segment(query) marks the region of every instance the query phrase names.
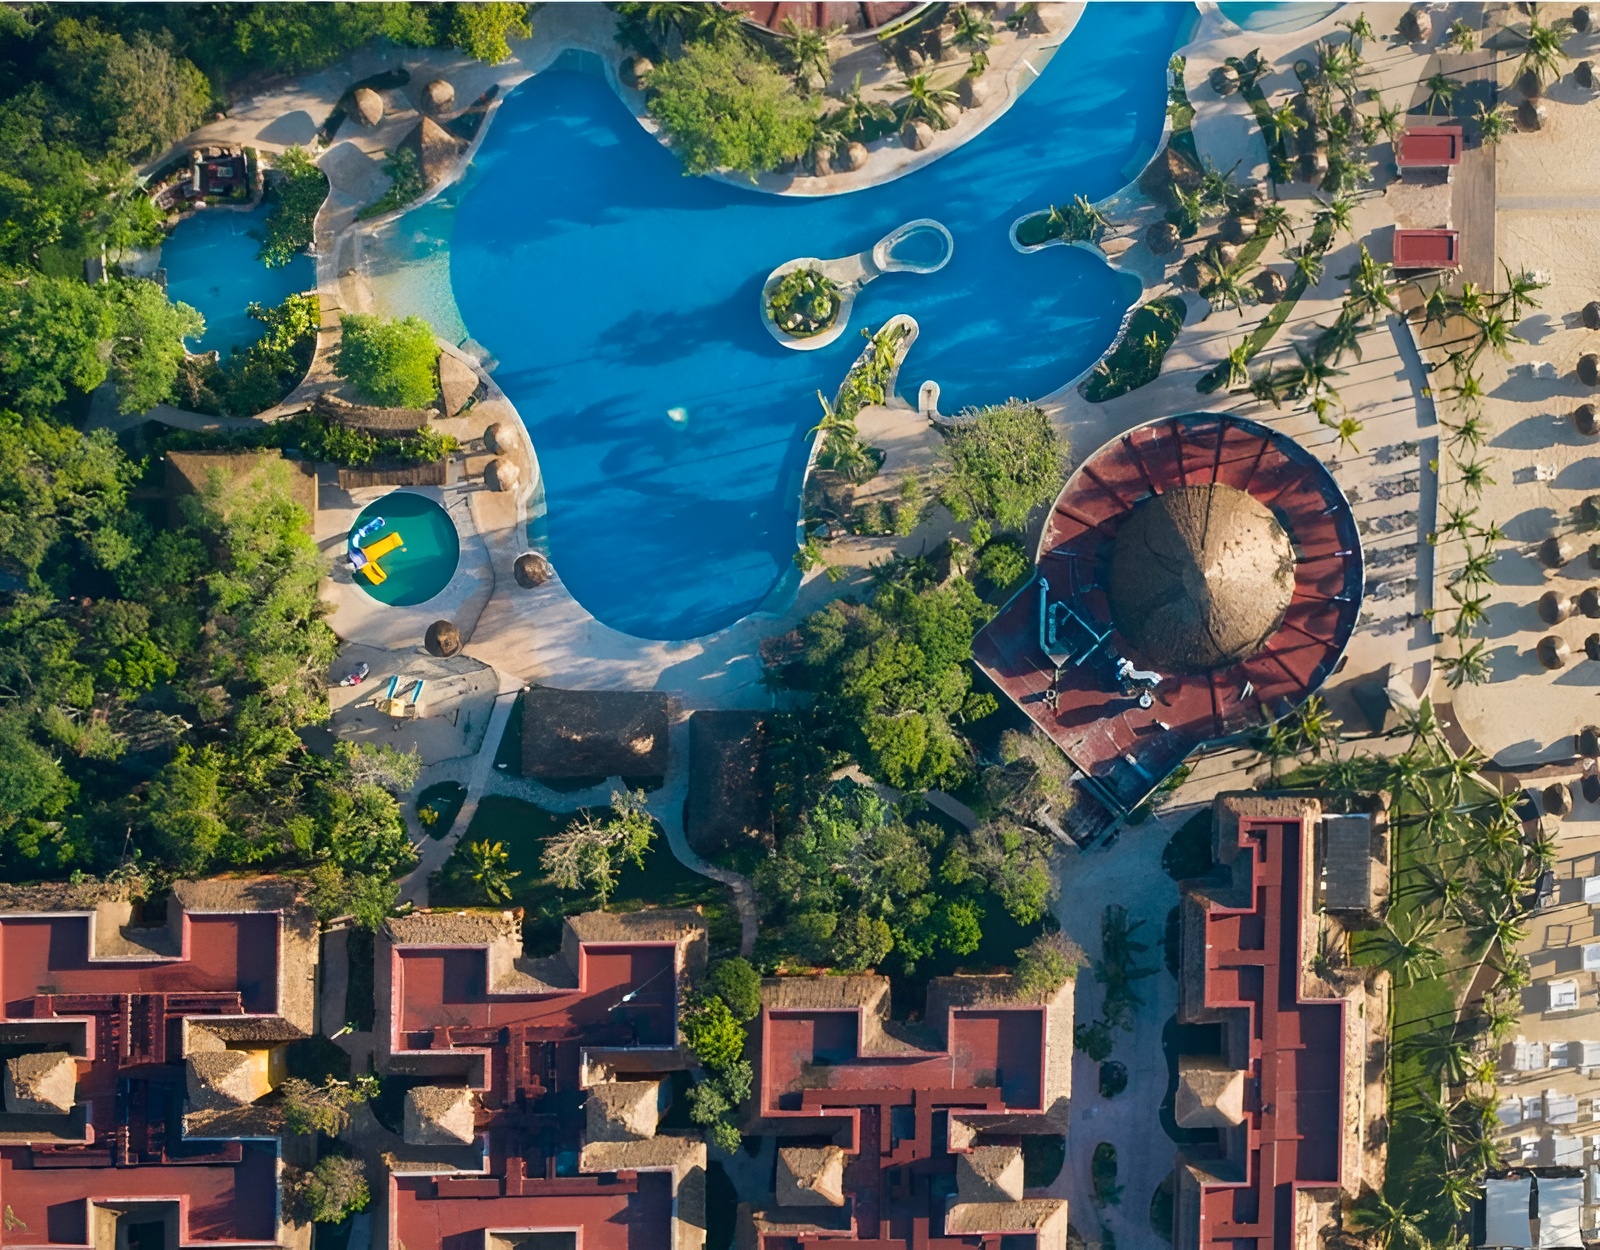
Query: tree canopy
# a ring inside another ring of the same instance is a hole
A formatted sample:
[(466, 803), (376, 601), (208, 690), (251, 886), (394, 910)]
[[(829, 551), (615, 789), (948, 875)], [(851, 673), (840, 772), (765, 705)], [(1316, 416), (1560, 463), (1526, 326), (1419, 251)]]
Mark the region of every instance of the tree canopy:
[(376, 404), (397, 407), (421, 407), (431, 403), (437, 392), (436, 363), (439, 353), (430, 325), (415, 315), (392, 320), (366, 314), (351, 313), (344, 315), (341, 343), (335, 355), (335, 367), (341, 375), (350, 381), (362, 397)]
[(790, 82), (768, 58), (751, 48), (743, 39), (735, 37), (687, 44), (681, 57), (656, 67), (650, 77), (648, 111), (661, 125), (689, 174), (702, 174), (723, 168), (752, 176), (804, 155), (816, 129), (816, 105), (797, 93)]
[(958, 520), (982, 518), (1005, 530), (1023, 530), (1033, 509), (1051, 500), (1061, 488), (1067, 453), (1045, 413), (1035, 405), (1013, 399), (1005, 404), (984, 408), (960, 420), (948, 436), (942, 450), (947, 469), (940, 495)]

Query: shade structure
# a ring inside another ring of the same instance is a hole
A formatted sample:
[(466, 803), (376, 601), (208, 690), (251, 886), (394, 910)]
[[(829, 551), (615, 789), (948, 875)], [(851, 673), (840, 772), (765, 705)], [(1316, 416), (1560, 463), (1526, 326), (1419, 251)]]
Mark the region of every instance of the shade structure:
[(1141, 658), (1155, 665), (1191, 672), (1204, 672), (1252, 657), (1281, 624), (1295, 591), (1295, 556), (1292, 541), (1267, 506), (1244, 491), (1220, 482), (1177, 487), (1140, 503), (1116, 533), (1109, 592), (1113, 621)]
[(535, 552), (527, 552), (518, 557), (514, 565), (513, 573), (518, 585), (526, 589), (536, 588), (549, 580), (552, 575), (552, 570), (548, 560), (542, 554)]
[(434, 656), (447, 657), (457, 654), (461, 649), (463, 640), (458, 628), (453, 622), (446, 620), (439, 620), (432, 623), (427, 630), (424, 644), (427, 651)]
[(1583, 1179), (1579, 1177), (1550, 1178), (1540, 1176), (1537, 1183), (1537, 1206), (1539, 1221), (1538, 1250), (1555, 1250), (1568, 1247), (1577, 1248), (1583, 1245), (1581, 1234), (1581, 1215), (1583, 1203)]
[(1531, 1176), (1502, 1179), (1487, 1179), (1484, 1183), (1486, 1216), (1484, 1240), (1479, 1244), (1486, 1247), (1503, 1247), (1524, 1250), (1533, 1244), (1530, 1214), (1532, 1183)]
[[(1036, 576), (985, 626), (974, 643), (974, 659), (1001, 691), (1080, 768), (1093, 798), (1120, 811), (1136, 804), (1195, 747), (1254, 729), (1289, 710), (1317, 689), (1339, 661), (1359, 614), (1364, 587), (1359, 533), (1347, 502), (1324, 465), (1292, 439), (1261, 424), (1218, 414), (1187, 414), (1155, 420), (1128, 430), (1086, 458), (1068, 479), (1046, 520), (1038, 548)], [(1157, 495), (1220, 483), (1261, 503), (1287, 535), (1294, 554), (1292, 596), (1278, 629), (1248, 658), (1201, 671), (1162, 670), (1151, 700), (1143, 704), (1113, 679), (1111, 653), (1133, 660), (1137, 641), (1121, 632), (1143, 626), (1114, 611), (1111, 590), (1118, 535)], [(1058, 666), (1046, 650), (1046, 625), (1057, 650), (1068, 645), (1079, 655)]]

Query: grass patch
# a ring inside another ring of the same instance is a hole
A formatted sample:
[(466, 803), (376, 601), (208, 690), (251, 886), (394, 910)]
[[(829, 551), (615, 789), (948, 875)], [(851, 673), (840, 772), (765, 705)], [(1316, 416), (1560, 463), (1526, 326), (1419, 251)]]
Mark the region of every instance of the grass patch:
[(1083, 394), (1091, 402), (1105, 402), (1149, 383), (1159, 376), (1164, 358), (1183, 326), (1185, 306), (1182, 296), (1166, 296), (1149, 302), (1136, 310), (1115, 350), (1097, 366), (1084, 385)]
[(364, 929), (354, 928), (349, 931), (347, 945), (348, 968), (345, 1001), (345, 1022), (351, 1024), (356, 1031), (371, 1032), (375, 1022), (375, 959), (374, 934)]
[[(417, 796), (416, 807), (419, 819), (430, 836), (435, 839), (442, 839), (447, 835), (463, 805), (467, 794), (465, 787), (454, 781), (444, 781), (427, 787)], [(433, 813), (432, 817), (424, 816), (425, 811)]]
[[(562, 918), (596, 908), (595, 899), (587, 893), (562, 891), (548, 881), (539, 863), (546, 840), (579, 814), (554, 814), (519, 799), (490, 795), (481, 801), (453, 856), (430, 881), (430, 898), (434, 906), (481, 906), (484, 902), (468, 873), (467, 845), (480, 840), (503, 842), (509, 855), (508, 869), (519, 874), (510, 880), (511, 904), (525, 909), (524, 942), (528, 954), (553, 953), (559, 946)], [(704, 907), (712, 949), (737, 948), (740, 926), (730, 891), (720, 883), (690, 871), (675, 858), (663, 834), (658, 834), (641, 868), (629, 863), (623, 868), (614, 895), (605, 906), (607, 911), (624, 912), (649, 907)]]

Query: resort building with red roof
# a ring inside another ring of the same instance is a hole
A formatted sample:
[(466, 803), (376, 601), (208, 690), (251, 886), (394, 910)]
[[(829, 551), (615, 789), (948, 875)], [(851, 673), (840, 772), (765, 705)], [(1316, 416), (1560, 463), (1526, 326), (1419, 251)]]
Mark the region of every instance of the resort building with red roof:
[(994, 1246), (1001, 1238), (1028, 1237), (1039, 1250), (1062, 1250), (1066, 1243), (1067, 1203), (1059, 1198), (1029, 1196), (1024, 1187), (1023, 1138), (1064, 1134), (1071, 1086), (1073, 982), (1048, 995), (1019, 993), (1010, 976), (937, 977), (930, 984), (922, 1023), (891, 1020), (889, 980), (880, 976), (782, 978), (765, 981), (757, 1027), (757, 1103), (745, 1132), (777, 1139), (772, 1187), (766, 1201), (746, 1210), (740, 1244), (767, 1250), (795, 1250), (814, 1241), (862, 1250)]
[(1382, 1182), (1388, 973), (1341, 967), (1317, 953), (1342, 947), (1343, 929), (1374, 921), (1386, 905), (1387, 824), (1382, 802), (1372, 795), (1269, 796), (1254, 793), (1219, 795), (1214, 806), (1214, 858), (1217, 865), (1207, 877), (1183, 883), (1179, 921), (1179, 1021), (1186, 1026), (1209, 1026), (1215, 1045), (1180, 1054), (1172, 1114), (1191, 1141), (1179, 1151), (1173, 1237), (1176, 1250), (1315, 1250), (1321, 1233), (1338, 1224), (1341, 1203)]
[(377, 984), (383, 1037), (379, 1063), (387, 1076), (407, 1079), (402, 1148), (387, 1154), (386, 1244), (414, 1250), (535, 1245), (551, 1250), (697, 1250), (705, 1243), (705, 1145), (699, 1137), (656, 1131), (670, 1100), (671, 1076), (693, 1062), (679, 1044), (677, 1021), (680, 988), (706, 965), (705, 925), (697, 911), (593, 913), (566, 918), (560, 951), (546, 958), (523, 955), (521, 910), (417, 913), (388, 921), (377, 944)]
[(114, 888), (59, 886), (7, 891), (0, 899), (0, 982), (4, 986), (0, 1046), (5, 1065), (4, 1106), (0, 1113), (0, 1246), (79, 1247), (167, 1246), (305, 1247), (311, 1230), (285, 1214), (279, 1181), (285, 1152), (301, 1164), (310, 1140), (279, 1139), (275, 1117), (252, 1105), (283, 1077), (285, 1045), (312, 1034), (318, 939), (316, 918), (291, 881), (265, 878), (176, 883), (162, 915), (149, 918)]
[(1046, 519), (1037, 550), (1035, 575), (978, 634), (972, 651), (979, 669), (1073, 762), (1090, 803), (1118, 814), (1135, 808), (1196, 748), (1239, 736), (1285, 714), (1319, 688), (1338, 665), (1359, 615), (1364, 585), (1360, 538), (1348, 504), (1327, 468), (1293, 439), (1254, 422), (1217, 414), (1190, 414), (1159, 419), (1127, 430), (1084, 460), (1070, 476)]

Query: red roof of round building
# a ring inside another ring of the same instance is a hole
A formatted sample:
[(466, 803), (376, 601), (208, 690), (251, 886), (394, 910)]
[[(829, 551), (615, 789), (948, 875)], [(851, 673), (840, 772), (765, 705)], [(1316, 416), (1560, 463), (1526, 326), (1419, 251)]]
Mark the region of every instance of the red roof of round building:
[[(979, 668), (1082, 769), (1094, 794), (1123, 812), (1135, 806), (1196, 747), (1260, 726), (1288, 712), (1321, 685), (1337, 664), (1359, 615), (1364, 583), (1359, 534), (1348, 504), (1326, 468), (1294, 440), (1254, 422), (1216, 414), (1189, 414), (1140, 425), (1104, 445), (1077, 468), (1059, 495), (1040, 538), (1037, 574), (978, 635), (973, 650)], [(1165, 568), (1131, 569), (1130, 543), (1117, 538), (1129, 523), (1162, 539)], [(1255, 577), (1239, 562), (1253, 550), (1271, 555)], [(1140, 707), (1140, 687), (1156, 676), (1149, 707)]]

